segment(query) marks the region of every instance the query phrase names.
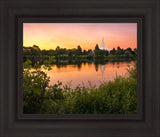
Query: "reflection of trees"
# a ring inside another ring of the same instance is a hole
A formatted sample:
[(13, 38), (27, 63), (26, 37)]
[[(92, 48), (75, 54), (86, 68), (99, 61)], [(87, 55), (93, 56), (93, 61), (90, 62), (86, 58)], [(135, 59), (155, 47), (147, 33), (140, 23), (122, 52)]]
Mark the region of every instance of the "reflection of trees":
[(113, 66), (115, 65), (115, 62), (112, 62)]
[(119, 62), (117, 62), (117, 68), (121, 67), (119, 66)]
[(94, 63), (97, 64), (105, 64), (107, 62), (105, 60), (101, 59), (98, 59), (94, 60)]
[(56, 65), (59, 70), (61, 67), (61, 65)]
[(81, 69), (82, 65), (82, 63), (78, 63), (77, 66), (79, 71)]
[[(64, 59), (66, 60), (57, 59), (55, 63), (52, 63), (56, 65), (58, 69), (63, 68), (67, 68), (69, 64), (70, 65), (74, 65), (72, 67), (78, 68), (78, 70), (81, 70), (82, 66), (82, 64), (87, 65), (88, 65), (90, 68), (93, 64), (95, 68), (95, 71), (101, 71), (102, 74), (102, 76), (105, 70), (105, 64), (109, 64), (108, 63), (113, 65), (113, 67), (115, 67), (119, 68), (120, 67), (119, 63), (121, 62), (115, 61), (109, 61), (102, 59), (94, 59), (90, 60), (86, 59), (88, 60), (82, 59), (84, 60), (80, 59)], [(23, 62), (24, 62), (28, 59), (32, 61), (32, 66), (35, 66), (33, 65), (38, 64), (39, 66), (44, 65), (44, 61), (47, 60), (49, 60), (49, 57), (47, 56), (29, 56), (31, 57), (26, 56), (24, 57), (23, 58)], [(131, 61), (126, 61), (129, 62)]]
[(90, 66), (91, 66), (93, 62), (91, 61), (87, 62), (89, 67)]
[(98, 68), (99, 64), (94, 64), (95, 66), (95, 70), (98, 71)]
[(45, 60), (49, 60), (49, 57), (45, 57), (33, 56), (25, 56), (24, 58), (23, 56), (23, 61), (24, 63), (27, 59), (31, 60), (32, 64), (32, 66), (33, 66), (38, 63), (39, 65), (43, 65), (43, 63)]

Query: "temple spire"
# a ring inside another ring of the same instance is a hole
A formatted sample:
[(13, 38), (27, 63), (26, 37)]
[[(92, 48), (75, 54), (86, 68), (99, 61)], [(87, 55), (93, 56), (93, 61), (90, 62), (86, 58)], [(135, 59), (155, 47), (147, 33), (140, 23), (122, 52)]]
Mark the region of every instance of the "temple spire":
[(106, 50), (106, 47), (104, 43), (104, 38), (102, 38), (102, 42), (100, 46), (101, 51), (102, 50)]

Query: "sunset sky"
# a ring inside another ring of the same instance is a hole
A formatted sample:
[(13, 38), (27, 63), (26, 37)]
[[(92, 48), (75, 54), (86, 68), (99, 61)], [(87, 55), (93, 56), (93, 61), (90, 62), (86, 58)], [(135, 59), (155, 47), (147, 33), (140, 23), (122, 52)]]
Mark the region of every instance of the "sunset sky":
[(107, 49), (111, 49), (116, 48), (119, 46), (124, 49), (131, 47), (132, 49), (137, 48), (137, 23), (23, 23), (23, 46), (31, 46), (35, 45), (39, 46), (41, 50), (46, 49), (54, 49), (58, 46), (60, 46), (60, 48), (66, 48), (68, 49), (75, 48), (79, 45), (81, 46), (83, 50), (86, 49), (94, 49), (96, 44), (100, 45), (103, 37)]

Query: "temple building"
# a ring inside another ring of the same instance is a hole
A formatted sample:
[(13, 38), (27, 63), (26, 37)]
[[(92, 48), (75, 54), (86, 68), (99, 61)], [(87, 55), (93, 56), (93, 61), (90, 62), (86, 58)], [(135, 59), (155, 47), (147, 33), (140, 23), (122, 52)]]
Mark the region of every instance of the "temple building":
[(103, 37), (102, 42), (100, 46), (101, 51), (102, 50), (106, 50), (106, 47), (104, 43), (104, 39)]

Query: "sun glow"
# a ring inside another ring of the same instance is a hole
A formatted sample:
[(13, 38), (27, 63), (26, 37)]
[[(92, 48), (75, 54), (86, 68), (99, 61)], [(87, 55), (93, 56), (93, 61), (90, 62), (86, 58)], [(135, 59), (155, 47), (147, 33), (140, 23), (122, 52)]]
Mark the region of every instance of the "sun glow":
[(41, 50), (44, 49), (54, 49), (58, 46), (60, 46), (60, 48), (66, 48), (68, 49), (75, 48), (79, 45), (84, 49), (94, 49), (96, 44), (100, 45), (103, 37), (107, 49), (111, 49), (116, 48), (119, 46), (124, 49), (130, 47), (133, 49), (137, 47), (137, 23), (23, 23), (23, 46), (31, 46), (35, 45), (39, 46)]

